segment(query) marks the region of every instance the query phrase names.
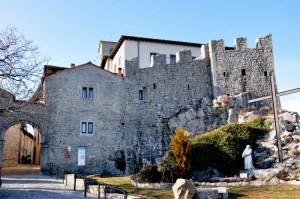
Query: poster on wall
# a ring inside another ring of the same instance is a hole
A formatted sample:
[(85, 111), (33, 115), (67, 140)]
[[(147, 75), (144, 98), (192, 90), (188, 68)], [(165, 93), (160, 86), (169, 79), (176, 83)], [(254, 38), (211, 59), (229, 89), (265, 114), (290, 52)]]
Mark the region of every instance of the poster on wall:
[(85, 147), (79, 147), (78, 150), (78, 166), (84, 166), (85, 164)]

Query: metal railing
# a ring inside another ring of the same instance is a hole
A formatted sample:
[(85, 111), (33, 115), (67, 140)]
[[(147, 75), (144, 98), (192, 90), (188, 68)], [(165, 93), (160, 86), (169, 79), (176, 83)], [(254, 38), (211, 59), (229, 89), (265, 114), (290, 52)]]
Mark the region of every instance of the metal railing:
[[(46, 165), (48, 168), (48, 172), (49, 176), (52, 176), (56, 175), (56, 179), (58, 180), (59, 178), (63, 179), (63, 183), (66, 183), (66, 186), (68, 186), (68, 177), (65, 176), (69, 174), (74, 175), (73, 184), (73, 190), (76, 191), (76, 183), (77, 179), (83, 179), (84, 183), (84, 197), (87, 197), (87, 193), (90, 185), (94, 185), (97, 186), (97, 195), (99, 199), (101, 196), (101, 189), (103, 189), (103, 193), (104, 199), (106, 199), (108, 193), (117, 193), (122, 194), (124, 195), (124, 199), (127, 199), (128, 193), (126, 191), (119, 188), (115, 186), (103, 183), (101, 183), (94, 179), (90, 178), (85, 175), (81, 174), (77, 174), (64, 169), (58, 166), (53, 163), (47, 163)], [(0, 170), (0, 181), (1, 179), (1, 168)]]
[(0, 166), (0, 188), (2, 185), (2, 175), (1, 170), (2, 168)]
[(97, 193), (98, 199), (100, 199), (101, 195), (101, 189), (103, 189), (103, 193), (104, 199), (106, 199), (108, 193), (118, 193), (123, 194), (124, 198), (125, 199), (127, 199), (128, 194), (129, 193), (124, 190), (112, 185), (107, 184), (98, 182), (97, 180), (89, 178), (85, 178), (84, 185), (84, 197), (88, 196), (87, 195), (88, 187), (89, 185), (93, 185), (97, 186)]

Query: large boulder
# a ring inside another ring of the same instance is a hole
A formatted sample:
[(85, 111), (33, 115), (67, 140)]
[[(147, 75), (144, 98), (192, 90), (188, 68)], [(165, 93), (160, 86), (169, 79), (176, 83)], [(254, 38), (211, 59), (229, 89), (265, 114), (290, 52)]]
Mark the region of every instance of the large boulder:
[(175, 184), (173, 185), (172, 189), (174, 194), (174, 198), (177, 199), (192, 199), (197, 191), (195, 187), (191, 181), (184, 179), (179, 179), (181, 178), (177, 179)]

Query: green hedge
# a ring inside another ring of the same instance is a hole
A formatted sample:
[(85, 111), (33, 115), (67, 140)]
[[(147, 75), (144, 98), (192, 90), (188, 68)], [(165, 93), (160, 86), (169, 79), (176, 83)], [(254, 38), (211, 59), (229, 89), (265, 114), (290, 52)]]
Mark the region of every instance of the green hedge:
[(248, 123), (240, 124), (229, 124), (217, 129), (207, 133), (200, 135), (196, 136), (192, 141), (192, 170), (202, 170), (210, 166), (214, 167), (226, 175), (234, 174), (238, 171), (243, 168), (243, 159), (241, 155), (247, 144), (249, 144), (255, 148), (255, 144), (257, 139), (264, 134), (268, 132), (269, 128), (265, 118), (259, 117), (254, 120)]
[(137, 182), (142, 183), (149, 183), (160, 182), (162, 179), (162, 173), (158, 171), (157, 166), (158, 165), (150, 165), (143, 167), (139, 172), (131, 176), (131, 179)]

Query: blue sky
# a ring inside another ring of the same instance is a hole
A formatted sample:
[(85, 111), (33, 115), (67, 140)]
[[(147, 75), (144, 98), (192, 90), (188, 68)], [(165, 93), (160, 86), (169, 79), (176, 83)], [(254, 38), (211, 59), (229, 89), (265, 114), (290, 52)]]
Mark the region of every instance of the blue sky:
[[(293, 0), (285, 1), (269, 1), (253, 0), (249, 1), (237, 0), (216, 0), (212, 1), (192, 0), (148, 0), (90, 0), (86, 1), (72, 0), (51, 0), (46, 1), (34, 0), (29, 1), (19, 0), (0, 0), (1, 9), (0, 16), (0, 30), (9, 24), (14, 25), (40, 48), (40, 52), (51, 59), (49, 64), (66, 67), (73, 63), (77, 65), (90, 61), (99, 64), (98, 45), (99, 40), (110, 40), (117, 41), (121, 35), (127, 35), (174, 40), (204, 43), (214, 39), (224, 39), (226, 45), (232, 46), (234, 37), (248, 37), (248, 47), (254, 47), (256, 38), (264, 36), (271, 32), (273, 36), (273, 40), (275, 67), (279, 91), (296, 88), (300, 88), (300, 39), (300, 1)], [(295, 94), (281, 98), (282, 102), (297, 100), (300, 108), (300, 94)]]

